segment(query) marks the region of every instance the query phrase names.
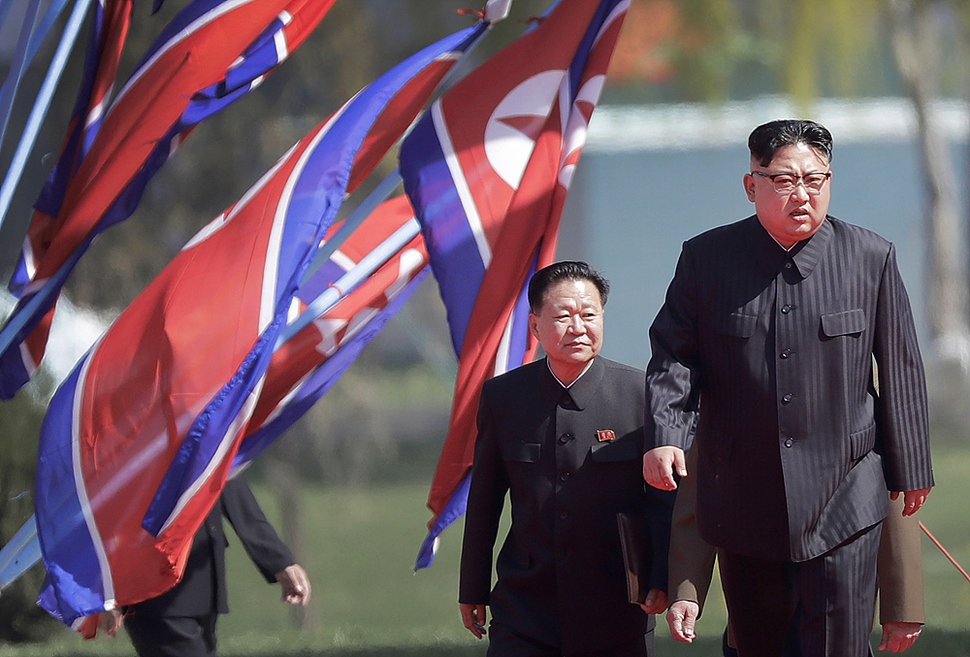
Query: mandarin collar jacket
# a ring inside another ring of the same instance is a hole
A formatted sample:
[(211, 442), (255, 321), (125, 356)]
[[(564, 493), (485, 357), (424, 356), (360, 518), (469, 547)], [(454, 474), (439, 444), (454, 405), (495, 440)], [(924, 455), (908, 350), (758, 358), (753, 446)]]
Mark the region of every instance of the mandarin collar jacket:
[[(667, 558), (673, 495), (647, 487), (642, 478), (644, 376), (642, 371), (597, 356), (585, 374), (566, 390), (552, 375), (544, 358), (485, 382), (478, 413), (478, 435), (466, 513), (461, 562), (460, 603), (489, 604), (493, 620), (516, 633), (559, 648), (566, 655), (599, 651), (643, 636), (649, 619), (637, 605), (628, 602), (616, 515), (621, 512), (642, 515), (652, 554), (646, 585), (666, 590)], [(511, 503), (511, 526), (495, 563), (498, 579), (491, 592), (493, 553), (506, 496)]]
[(753, 217), (708, 231), (685, 243), (663, 306), (650, 329), (652, 357), (647, 369), (645, 449), (665, 444), (688, 448), (693, 435), (703, 447), (697, 469), (699, 531), (705, 540), (723, 549), (758, 558), (803, 561), (825, 553), (858, 531), (877, 523), (887, 514), (887, 490), (913, 490), (932, 486), (925, 379), (909, 302), (896, 265), (893, 245), (872, 232), (828, 216), (815, 235), (785, 252)]

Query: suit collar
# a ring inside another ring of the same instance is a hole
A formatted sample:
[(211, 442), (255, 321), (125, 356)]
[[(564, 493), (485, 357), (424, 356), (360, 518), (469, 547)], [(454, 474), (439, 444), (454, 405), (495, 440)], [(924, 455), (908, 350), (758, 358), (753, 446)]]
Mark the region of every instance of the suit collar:
[(831, 218), (827, 216), (825, 220), (813, 236), (797, 243), (787, 252), (768, 234), (755, 215), (747, 219), (754, 244), (755, 256), (760, 266), (768, 276), (774, 277), (786, 263), (793, 263), (798, 274), (803, 279), (809, 277), (822, 258), (826, 248), (834, 233), (831, 223)]
[(796, 252), (793, 248), (792, 257), (799, 272), (803, 279), (809, 277), (821, 260), (834, 234), (834, 230), (831, 223), (831, 217), (827, 216), (818, 230), (812, 237), (799, 243), (795, 248), (802, 247)]
[(598, 355), (593, 361), (588, 370), (567, 389), (562, 386), (552, 374), (546, 362), (541, 365), (540, 384), (543, 399), (553, 405), (558, 404), (565, 399), (570, 399), (577, 410), (584, 410), (592, 401), (596, 394), (604, 375), (605, 369), (601, 359)]

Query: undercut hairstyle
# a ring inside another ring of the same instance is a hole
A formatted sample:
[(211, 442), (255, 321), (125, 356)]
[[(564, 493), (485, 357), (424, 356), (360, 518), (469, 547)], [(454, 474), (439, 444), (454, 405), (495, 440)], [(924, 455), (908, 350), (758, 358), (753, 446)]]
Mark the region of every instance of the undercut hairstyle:
[(752, 159), (758, 162), (760, 166), (767, 167), (773, 159), (778, 149), (797, 144), (803, 144), (811, 148), (818, 154), (825, 157), (826, 161), (831, 162), (832, 156), (832, 137), (829, 130), (816, 122), (805, 120), (776, 120), (759, 126), (749, 135), (748, 146)]
[(610, 288), (609, 281), (598, 272), (592, 269), (586, 262), (578, 261), (561, 261), (548, 266), (536, 272), (530, 280), (528, 291), (528, 298), (531, 312), (535, 315), (540, 314), (546, 291), (553, 285), (562, 281), (577, 281), (584, 280), (593, 284), (599, 293), (601, 303), (605, 308)]

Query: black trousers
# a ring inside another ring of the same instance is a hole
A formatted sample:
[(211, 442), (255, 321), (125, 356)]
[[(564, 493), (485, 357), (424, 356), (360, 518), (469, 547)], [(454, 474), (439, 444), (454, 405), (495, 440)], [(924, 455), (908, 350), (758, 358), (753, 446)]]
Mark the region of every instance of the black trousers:
[(491, 622), (489, 626), (487, 657), (655, 657), (654, 630), (655, 625), (652, 621), (645, 635), (628, 642), (591, 652), (564, 654), (559, 646), (551, 646), (517, 633), (504, 626)]
[(218, 615), (214, 612), (204, 617), (145, 617), (136, 613), (125, 617), (124, 626), (139, 657), (216, 657), (216, 638), (215, 631)]
[(719, 550), (718, 558), (720, 574), (739, 657), (779, 657), (786, 654), (786, 637), (791, 630), (789, 653), (795, 646), (801, 657), (865, 657), (871, 654), (868, 640), (872, 629), (876, 590), (876, 564), (881, 528), (879, 524), (859, 533), (827, 553), (809, 561), (797, 563), (757, 559)]

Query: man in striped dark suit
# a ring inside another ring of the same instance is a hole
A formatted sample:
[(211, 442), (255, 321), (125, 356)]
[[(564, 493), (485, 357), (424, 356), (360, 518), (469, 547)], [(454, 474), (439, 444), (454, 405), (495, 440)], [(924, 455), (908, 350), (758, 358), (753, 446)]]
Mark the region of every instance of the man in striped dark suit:
[[(877, 549), (888, 502), (886, 491), (905, 494), (904, 516), (917, 512), (933, 485), (924, 374), (908, 297), (897, 269), (893, 245), (870, 231), (827, 216), (831, 183), (831, 134), (812, 121), (785, 120), (758, 126), (749, 137), (751, 168), (742, 181), (757, 214), (739, 222), (716, 228), (686, 242), (664, 303), (650, 330), (653, 355), (647, 369), (644, 478), (657, 489), (676, 489), (676, 475), (687, 476), (684, 458), (696, 416), (696, 439), (701, 446), (697, 468), (697, 520), (700, 536), (717, 548), (723, 585), (740, 657), (780, 657), (789, 625), (796, 623), (802, 657), (862, 657), (867, 654), (874, 602)], [(873, 358), (879, 368), (879, 395), (873, 387)]]

